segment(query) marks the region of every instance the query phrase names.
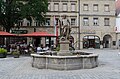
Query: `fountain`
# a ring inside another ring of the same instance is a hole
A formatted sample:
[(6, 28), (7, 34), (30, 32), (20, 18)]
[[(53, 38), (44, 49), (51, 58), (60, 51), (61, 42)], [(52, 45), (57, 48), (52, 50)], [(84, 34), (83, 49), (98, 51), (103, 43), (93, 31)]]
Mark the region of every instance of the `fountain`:
[(82, 69), (88, 69), (93, 68), (98, 66), (98, 56), (97, 54), (89, 53), (82, 52), (78, 51), (69, 51), (69, 44), (70, 44), (69, 40), (70, 32), (71, 28), (70, 25), (66, 24), (68, 23), (68, 19), (67, 21), (66, 16), (64, 16), (63, 25), (60, 26), (63, 26), (61, 31), (62, 35), (61, 33), (60, 44), (60, 51), (58, 52), (51, 51), (53, 52), (50, 52), (56, 54), (54, 55), (43, 55), (35, 54), (31, 54), (32, 58), (32, 67), (33, 67), (41, 69), (50, 69), (63, 70), (67, 70)]

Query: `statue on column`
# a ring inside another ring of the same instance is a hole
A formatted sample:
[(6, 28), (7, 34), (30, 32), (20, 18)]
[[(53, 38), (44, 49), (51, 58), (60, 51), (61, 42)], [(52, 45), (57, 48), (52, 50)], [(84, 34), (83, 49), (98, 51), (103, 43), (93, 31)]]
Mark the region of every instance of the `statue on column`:
[(68, 20), (66, 15), (63, 15), (63, 17), (61, 21), (60, 20), (60, 25), (61, 31), (60, 29), (61, 33), (61, 36), (65, 38), (65, 40), (69, 40), (71, 30), (71, 26), (69, 20)]

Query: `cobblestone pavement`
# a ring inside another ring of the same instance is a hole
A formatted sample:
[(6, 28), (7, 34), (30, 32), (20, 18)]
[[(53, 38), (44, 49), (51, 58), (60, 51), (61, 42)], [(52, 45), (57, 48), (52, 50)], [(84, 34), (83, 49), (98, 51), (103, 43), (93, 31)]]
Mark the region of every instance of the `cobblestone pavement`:
[(91, 69), (85, 69), (73, 70), (63, 71), (47, 69), (38, 69), (31, 67), (31, 62), (32, 58), (30, 57), (25, 57), (21, 56), (20, 58), (6, 57), (8, 58), (0, 58), (0, 79), (120, 79), (120, 55), (118, 55), (118, 50), (105, 49), (101, 50), (97, 49), (93, 50), (95, 49), (90, 49), (88, 50), (84, 50), (82, 51), (93, 52), (99, 54), (99, 66), (95, 68)]

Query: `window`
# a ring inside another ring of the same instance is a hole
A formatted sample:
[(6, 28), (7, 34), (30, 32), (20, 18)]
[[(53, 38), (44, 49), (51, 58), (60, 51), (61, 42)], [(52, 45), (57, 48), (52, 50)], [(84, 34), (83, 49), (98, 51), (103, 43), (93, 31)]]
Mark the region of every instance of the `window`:
[(63, 3), (63, 11), (67, 11), (67, 3)]
[(55, 22), (54, 25), (59, 25), (59, 18), (55, 18)]
[(104, 5), (104, 10), (105, 12), (109, 12), (109, 5)]
[(54, 3), (54, 11), (58, 11), (59, 9), (59, 4), (58, 3)]
[(49, 2), (48, 4), (48, 11), (52, 10), (51, 9), (51, 6)]
[(88, 11), (88, 4), (83, 4), (83, 9), (84, 11)]
[(119, 48), (120, 46), (120, 38), (119, 40)]
[(109, 26), (109, 18), (104, 18), (104, 24), (105, 26)]
[(36, 21), (35, 23), (36, 25), (34, 26), (41, 26), (39, 21)]
[(97, 26), (98, 24), (98, 18), (93, 18), (93, 25)]
[(46, 24), (46, 26), (50, 26), (50, 18), (46, 18), (45, 26)]
[(93, 11), (98, 11), (98, 4), (94, 4), (93, 7)]
[(84, 26), (88, 26), (89, 24), (89, 22), (88, 18), (83, 18), (83, 24)]
[(75, 25), (76, 24), (76, 20), (77, 19), (73, 18), (71, 20), (71, 25)]
[(59, 18), (56, 18), (54, 15), (53, 19), (54, 19), (53, 23), (54, 21), (53, 25), (55, 26), (59, 25)]
[(56, 25), (59, 25), (59, 18), (56, 18)]
[(76, 5), (72, 3), (71, 6), (71, 11), (75, 11), (76, 9)]
[(116, 44), (116, 41), (113, 41), (113, 46), (117, 45)]
[(23, 26), (23, 21), (21, 20), (18, 21), (18, 26)]

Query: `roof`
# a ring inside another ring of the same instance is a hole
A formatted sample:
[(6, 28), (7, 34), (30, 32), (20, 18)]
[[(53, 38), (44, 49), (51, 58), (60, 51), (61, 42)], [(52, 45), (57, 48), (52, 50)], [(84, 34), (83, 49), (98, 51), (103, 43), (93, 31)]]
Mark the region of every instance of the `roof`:
[(7, 33), (9, 32), (0, 31), (0, 36), (17, 36), (15, 34)]
[(38, 36), (43, 37), (55, 37), (55, 35), (54, 34), (50, 34), (46, 32), (32, 32), (34, 33), (23, 34), (19, 35), (21, 36), (34, 37)]

